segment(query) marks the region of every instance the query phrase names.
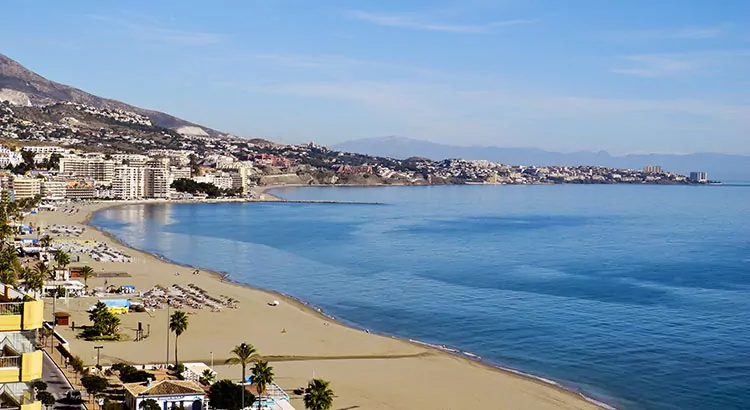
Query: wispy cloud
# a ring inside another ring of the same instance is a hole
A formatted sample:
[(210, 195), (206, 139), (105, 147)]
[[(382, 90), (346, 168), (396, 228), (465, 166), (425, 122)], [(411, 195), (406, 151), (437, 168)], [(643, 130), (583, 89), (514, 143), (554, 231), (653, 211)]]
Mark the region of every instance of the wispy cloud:
[(126, 35), (133, 38), (154, 42), (158, 42), (184, 46), (203, 46), (216, 44), (221, 42), (223, 38), (221, 34), (194, 30), (183, 30), (169, 27), (162, 23), (154, 20), (140, 18), (122, 17), (117, 17), (97, 15), (89, 15), (90, 19), (102, 22), (121, 31)]
[(513, 26), (533, 23), (537, 20), (528, 19), (524, 19), (497, 21), (479, 24), (457, 24), (436, 22), (414, 13), (380, 13), (360, 11), (353, 11), (348, 14), (353, 18), (378, 25), (428, 31), (460, 33), (485, 33), (490, 31), (494, 28), (506, 26)]
[(610, 71), (614, 73), (633, 76), (650, 78), (683, 75), (696, 72), (703, 67), (703, 63), (699, 61), (683, 59), (677, 56), (671, 55), (646, 54), (642, 55), (637, 55), (621, 57), (621, 59), (627, 61), (630, 66), (621, 68), (614, 68)]
[(666, 40), (704, 40), (717, 38), (725, 35), (732, 29), (732, 24), (727, 23), (714, 26), (673, 28), (650, 30), (629, 30), (610, 33), (609, 37), (621, 41), (643, 41)]
[(689, 99), (659, 100), (608, 98), (562, 95), (550, 93), (489, 91), (483, 90), (460, 90), (442, 86), (409, 83), (381, 81), (377, 82), (329, 82), (291, 83), (254, 87), (254, 91), (272, 94), (281, 94), (352, 102), (392, 113), (403, 113), (412, 118), (414, 113), (421, 113), (433, 118), (456, 118), (468, 113), (479, 112), (505, 113), (512, 117), (588, 119), (598, 117), (621, 117), (635, 113), (673, 113), (705, 116), (723, 120), (737, 120), (750, 127), (750, 105), (734, 104), (712, 101)]
[(706, 72), (709, 68), (722, 67), (727, 67), (738, 64), (742, 58), (750, 57), (750, 50), (732, 50), (720, 51), (697, 51), (681, 53), (659, 54), (647, 54), (624, 56), (618, 58), (628, 65), (611, 69), (613, 73), (649, 78), (664, 77), (672, 77), (699, 74)]

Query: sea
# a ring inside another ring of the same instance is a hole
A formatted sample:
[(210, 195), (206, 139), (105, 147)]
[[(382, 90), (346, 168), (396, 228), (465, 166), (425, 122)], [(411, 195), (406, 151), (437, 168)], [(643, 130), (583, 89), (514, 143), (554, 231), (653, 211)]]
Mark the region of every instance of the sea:
[(125, 243), (180, 263), (228, 273), (231, 280), (293, 296), (352, 326), (466, 352), (486, 362), (544, 378), (622, 410), (750, 410), (750, 185), (727, 184), (720, 186), (589, 185), (375, 187), (308, 187), (279, 189), (271, 192), (286, 199), (367, 202), (378, 204), (265, 203), (162, 204), (130, 205), (98, 211), (91, 223), (117, 237)]

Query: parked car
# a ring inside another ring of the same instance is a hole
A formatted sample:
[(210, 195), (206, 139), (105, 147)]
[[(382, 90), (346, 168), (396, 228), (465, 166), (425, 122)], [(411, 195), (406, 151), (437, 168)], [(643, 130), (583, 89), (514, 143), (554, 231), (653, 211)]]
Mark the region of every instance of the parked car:
[(82, 400), (82, 396), (80, 391), (76, 390), (72, 390), (67, 392), (66, 397), (71, 400), (75, 400), (77, 401)]

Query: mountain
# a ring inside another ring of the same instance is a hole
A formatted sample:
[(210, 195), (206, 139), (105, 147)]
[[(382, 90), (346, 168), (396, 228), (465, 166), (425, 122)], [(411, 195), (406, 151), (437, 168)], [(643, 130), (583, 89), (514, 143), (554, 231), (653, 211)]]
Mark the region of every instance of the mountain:
[(223, 135), (219, 132), (161, 112), (136, 107), (116, 100), (99, 97), (73, 87), (51, 81), (33, 72), (5, 55), (0, 54), (0, 101), (7, 100), (16, 105), (45, 105), (60, 102), (70, 102), (87, 105), (102, 109), (118, 109), (132, 112), (148, 117), (154, 124), (165, 128), (169, 128), (183, 134), (200, 136), (204, 135), (217, 136)]
[(660, 165), (666, 171), (684, 174), (695, 171), (708, 172), (710, 179), (726, 181), (750, 181), (750, 156), (710, 153), (700, 153), (680, 155), (676, 154), (631, 154), (623, 156), (614, 156), (604, 151), (595, 152), (585, 151), (569, 153), (554, 152), (533, 148), (472, 147), (447, 145), (403, 137), (380, 137), (354, 140), (334, 145), (332, 149), (347, 152), (357, 152), (370, 155), (402, 159), (410, 157), (423, 157), (436, 160), (449, 158), (480, 159), (515, 165), (561, 165), (565, 166), (582, 165), (595, 165), (618, 168), (641, 169), (646, 165)]

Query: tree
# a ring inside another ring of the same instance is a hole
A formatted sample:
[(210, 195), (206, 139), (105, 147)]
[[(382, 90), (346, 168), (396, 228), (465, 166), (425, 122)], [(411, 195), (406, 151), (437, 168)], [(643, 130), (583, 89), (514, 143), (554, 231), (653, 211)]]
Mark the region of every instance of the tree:
[(139, 409), (144, 410), (162, 410), (157, 401), (153, 399), (147, 399), (142, 401), (139, 405)]
[(62, 155), (57, 153), (52, 153), (47, 161), (46, 168), (49, 170), (55, 169), (59, 169), (59, 161), (62, 156)]
[(44, 284), (44, 279), (40, 274), (36, 273), (26, 279), (26, 285), (28, 289), (33, 290), (38, 297), (38, 293), (42, 291)]
[(273, 368), (269, 366), (268, 361), (262, 360), (258, 360), (252, 370), (253, 376), (253, 383), (256, 387), (258, 394), (258, 409), (260, 410), (261, 403), (263, 395), (266, 393), (268, 385), (272, 384), (274, 377)]
[(87, 281), (89, 278), (93, 276), (94, 272), (93, 268), (90, 266), (84, 266), (81, 270), (80, 274), (83, 279), (84, 279), (85, 286), (87, 289)]
[(215, 373), (210, 369), (205, 369), (202, 373), (200, 379), (199, 378), (200, 383), (204, 384), (205, 385), (211, 385), (215, 380)]
[(210, 387), (208, 395), (211, 407), (220, 409), (233, 410), (239, 410), (244, 408), (244, 403), (254, 404), (255, 397), (242, 386), (234, 383), (230, 380), (225, 379), (215, 383)]
[(46, 278), (50, 276), (50, 272), (47, 266), (44, 262), (40, 261), (34, 265), (33, 272), (42, 278)]
[(113, 313), (112, 313), (104, 303), (100, 301), (95, 306), (89, 314), (89, 318), (93, 322), (93, 326), (85, 330), (83, 336), (88, 339), (95, 339), (103, 336), (108, 337), (114, 337), (118, 336), (118, 327), (120, 324), (120, 319)]
[(179, 363), (178, 358), (178, 340), (181, 334), (187, 330), (188, 326), (188, 316), (184, 311), (178, 310), (171, 315), (170, 320), (169, 326), (170, 330), (174, 332), (176, 336), (175, 339), (175, 367)]
[(145, 382), (150, 379), (155, 380), (154, 374), (147, 372), (143, 370), (139, 370), (134, 366), (123, 363), (117, 363), (112, 366), (112, 370), (119, 372), (119, 376), (120, 380), (124, 383), (140, 383)]
[(48, 250), (51, 245), (52, 241), (52, 238), (48, 235), (44, 235), (39, 241), (40, 246), (46, 251), (47, 250)]
[(53, 395), (49, 392), (45, 390), (46, 391), (39, 391), (36, 396), (36, 399), (46, 408), (50, 406), (54, 406), (57, 402)]
[[(231, 352), (234, 356), (226, 360), (225, 364), (234, 365), (239, 363), (242, 367), (242, 379), (241, 383), (245, 384), (246, 376), (246, 370), (247, 366), (253, 358), (257, 356), (256, 350), (251, 344), (243, 343), (236, 346)], [(244, 401), (242, 404), (244, 409)], [(242, 398), (244, 399), (244, 395)]]
[(61, 250), (57, 250), (54, 254), (54, 259), (57, 264), (58, 264), (58, 267), (65, 269), (70, 263), (70, 259), (68, 255), (68, 254)]
[[(50, 340), (53, 335), (54, 331), (49, 328), (45, 327), (41, 329), (42, 344), (46, 345), (46, 340)], [(52, 346), (53, 342), (50, 343), (50, 348), (52, 348)]]
[(47, 383), (40, 379), (34, 381), (30, 383), (31, 388), (35, 389), (39, 392), (47, 390), (48, 386)]
[(80, 356), (75, 356), (71, 357), (69, 362), (73, 370), (76, 375), (76, 383), (78, 379), (78, 376), (84, 372), (84, 363)]
[(81, 378), (81, 383), (86, 390), (92, 397), (92, 401), (95, 396), (105, 391), (109, 385), (107, 379), (96, 375), (89, 374)]
[(304, 396), (303, 401), (306, 409), (311, 410), (330, 410), (332, 407), (334, 394), (330, 386), (330, 382), (322, 379), (313, 379), (309, 383)]

